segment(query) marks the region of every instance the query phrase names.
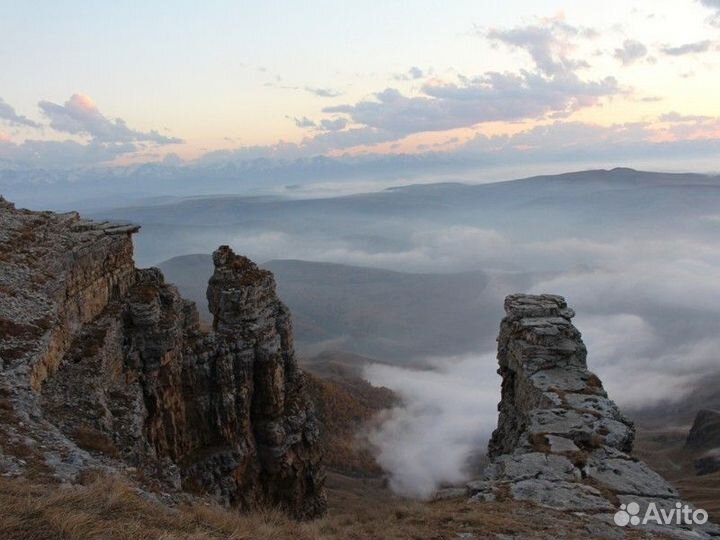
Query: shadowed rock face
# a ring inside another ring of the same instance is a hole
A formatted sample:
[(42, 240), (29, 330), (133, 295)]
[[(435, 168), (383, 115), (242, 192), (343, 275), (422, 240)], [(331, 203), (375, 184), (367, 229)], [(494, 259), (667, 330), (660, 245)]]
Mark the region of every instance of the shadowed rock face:
[(710, 410), (705, 409), (698, 411), (692, 427), (688, 435), (686, 442), (687, 447), (694, 450), (710, 450), (720, 447), (720, 411)]
[[(26, 444), (33, 449), (34, 464), (58, 480), (73, 482), (89, 467), (114, 471), (137, 470), (143, 486), (180, 501), (189, 493), (210, 496), (224, 504), (244, 509), (277, 506), (300, 518), (319, 516), (326, 507), (318, 422), (305, 391), (305, 377), (295, 363), (290, 314), (276, 296), (273, 275), (223, 246), (214, 254), (215, 272), (208, 286), (208, 298), (215, 317), (213, 333), (201, 330), (195, 305), (181, 297), (156, 268), (138, 270), (133, 265), (131, 236), (138, 228), (81, 220), (76, 213), (62, 215), (18, 210), (0, 198), (0, 237), (3, 271), (0, 275), (0, 359), (0, 391), (17, 423), (10, 427), (13, 445)], [(0, 469), (23, 475), (30, 460), (0, 455)]]
[(715, 472), (720, 471), (720, 412), (708, 409), (698, 411), (693, 424), (686, 441), (686, 447), (692, 451), (705, 452), (694, 461), (695, 469), (698, 475), (710, 474)]
[[(498, 345), (499, 372), (503, 380), (498, 425), (489, 443), (490, 464), (481, 479), (468, 484), (468, 493), (477, 500), (511, 499), (531, 502), (558, 509), (591, 513), (608, 522), (620, 505), (635, 501), (644, 509), (652, 501), (660, 508), (671, 509), (679, 502), (676, 490), (658, 474), (631, 456), (634, 433), (633, 425), (607, 396), (598, 377), (587, 369), (587, 352), (579, 332), (571, 322), (574, 314), (562, 297), (551, 295), (517, 295), (508, 296), (505, 301), (506, 316), (501, 323)], [(696, 531), (699, 537), (720, 533), (720, 529), (709, 524)], [(688, 532), (666, 529), (668, 533), (682, 535)]]
[[(219, 347), (220, 366), (215, 372), (228, 374), (228, 396), (221, 397), (224, 404), (229, 396), (235, 398), (228, 411), (238, 429), (248, 440), (254, 440), (255, 447), (252, 459), (247, 456), (243, 470), (257, 466), (262, 495), (271, 502), (297, 510), (304, 516), (320, 515), (325, 510), (324, 474), (320, 466), (319, 427), (314, 410), (306, 394), (304, 374), (298, 369), (294, 354), (290, 311), (276, 296), (274, 279), (271, 272), (259, 269), (253, 262), (243, 256), (235, 255), (229, 247), (223, 246), (213, 253), (215, 270), (208, 287), (207, 296)], [(232, 391), (241, 388), (241, 396)]]

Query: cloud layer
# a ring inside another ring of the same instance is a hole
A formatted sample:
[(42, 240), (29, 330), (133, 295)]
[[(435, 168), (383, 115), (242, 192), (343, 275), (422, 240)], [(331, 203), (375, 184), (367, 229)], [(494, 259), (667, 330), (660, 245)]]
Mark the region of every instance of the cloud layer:
[[(595, 31), (570, 25), (561, 18), (542, 20), (535, 25), (506, 29), (492, 29), (482, 33), (491, 43), (524, 51), (530, 56), (535, 69), (516, 72), (489, 71), (473, 77), (459, 76), (456, 81), (431, 80), (422, 85), (418, 95), (408, 95), (396, 88), (390, 87), (373, 95), (371, 99), (323, 108), (325, 114), (345, 115), (354, 128), (346, 132), (334, 133), (331, 140), (336, 147), (375, 143), (398, 139), (417, 133), (467, 128), (490, 122), (510, 122), (539, 119), (549, 116), (566, 116), (575, 111), (599, 104), (603, 99), (618, 95), (621, 91), (618, 81), (612, 76), (591, 80), (581, 78), (577, 71), (589, 66), (586, 61), (572, 58), (573, 41), (577, 39), (593, 39)], [(418, 68), (411, 68), (401, 79), (420, 79), (424, 73)], [(315, 136), (315, 142), (323, 136)]]
[(75, 136), (86, 140), (48, 140), (27, 138), (20, 142), (13, 142), (9, 136), (0, 137), (0, 165), (4, 162), (14, 166), (71, 168), (112, 161), (120, 156), (135, 153), (147, 145), (158, 146), (183, 143), (182, 139), (165, 136), (154, 130), (145, 132), (130, 128), (122, 118), (110, 119), (103, 115), (90, 97), (80, 94), (74, 94), (62, 105), (47, 101), (38, 102), (39, 109), (49, 122), (48, 127), (16, 113), (14, 109), (0, 98), (0, 118), (11, 125), (36, 129), (50, 128), (59, 134)]
[(12, 125), (19, 126), (23, 126), (35, 128), (40, 127), (40, 125), (24, 116), (17, 114), (14, 108), (12, 107), (0, 97), (0, 119)]
[[(479, 50), (497, 53), (494, 63), (483, 57), (483, 69), (473, 73), (448, 66), (414, 65), (401, 72), (353, 74), (354, 78), (367, 76), (373, 85), (362, 86), (348, 80), (320, 85), (297, 82), (289, 85), (275, 69), (257, 66), (252, 71), (264, 78), (263, 92), (268, 88), (318, 96), (321, 100), (310, 100), (318, 110), (282, 110), (296, 143), (279, 136), (280, 142), (212, 151), (200, 157), (196, 164), (250, 161), (256, 159), (293, 159), (349, 153), (385, 154), (405, 151), (429, 154), (444, 151), (443, 159), (453, 160), (459, 165), (475, 150), (477, 162), (498, 161), (512, 148), (520, 161), (578, 158), (568, 148), (584, 150), (583, 141), (571, 135), (602, 136), (604, 149), (611, 139), (619, 156), (656, 153), (665, 156), (711, 150), (720, 135), (715, 118), (669, 127), (662, 124), (656, 105), (664, 99), (650, 88), (636, 88), (633, 65), (651, 69), (672, 69), (672, 58), (684, 58), (684, 63), (709, 63), (709, 53), (719, 47), (711, 29), (696, 33), (685, 42), (666, 43), (640, 34), (630, 36), (629, 27), (592, 28), (575, 24), (561, 16), (529, 19), (518, 25), (478, 28), (469, 23), (466, 38), (475, 40)], [(76, 166), (103, 162), (116, 156), (132, 156), (134, 161), (161, 160), (166, 150), (157, 148), (185, 142), (161, 131), (131, 127), (125, 120), (105, 115), (88, 96), (77, 93), (64, 102), (45, 100), (38, 102), (45, 124), (18, 113), (0, 98), (0, 122), (15, 128), (4, 132), (0, 154), (3, 168), (42, 167), (71, 167), (72, 159), (61, 159), (63, 151), (77, 159)], [(610, 124), (617, 103), (649, 113), (628, 115), (627, 125)], [(557, 144), (540, 141), (536, 146), (525, 147), (519, 142), (544, 133)], [(720, 13), (716, 0), (696, 0), (715, 14)], [(589, 110), (608, 106), (608, 116)], [(600, 118), (603, 126), (578, 118)], [(589, 154), (600, 153), (585, 143)], [(682, 76), (690, 77), (695, 72), (688, 69)], [(240, 139), (222, 137), (231, 144)]]

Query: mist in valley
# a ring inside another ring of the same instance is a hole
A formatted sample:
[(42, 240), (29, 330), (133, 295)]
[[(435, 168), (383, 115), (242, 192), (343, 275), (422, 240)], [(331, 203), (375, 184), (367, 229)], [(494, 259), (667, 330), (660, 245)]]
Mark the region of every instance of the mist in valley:
[(472, 466), (496, 425), (500, 383), (496, 370), (495, 345), (505, 296), (517, 292), (560, 294), (577, 312), (575, 323), (587, 342), (589, 367), (600, 376), (609, 394), (628, 414), (655, 417), (701, 390), (718, 372), (720, 312), (720, 186), (716, 176), (640, 172), (622, 167), (491, 183), (432, 182), (426, 175), (422, 182), (348, 195), (313, 197), (313, 182), (303, 183), (305, 196), (278, 195), (270, 188), (253, 195), (178, 195), (135, 201), (110, 196), (89, 203), (84, 216), (142, 225), (142, 232), (135, 237), (135, 259), (140, 266), (159, 266), (184, 295), (197, 303), (202, 318), (209, 321), (205, 291), (212, 268), (210, 253), (224, 243), (274, 272), (280, 296), (293, 313), (296, 347), (302, 358), (315, 365), (334, 354), (349, 354), (365, 360), (352, 369), (375, 385), (391, 388), (402, 401), (364, 436), (397, 493), (427, 498), (440, 486), (458, 483), (472, 475)]
[(204, 288), (212, 267), (207, 253), (224, 242), (274, 271), (280, 294), (293, 313), (298, 351), (309, 358), (323, 351), (343, 351), (375, 359), (378, 363), (364, 369), (365, 375), (373, 384), (393, 389), (403, 400), (369, 436), (382, 466), (389, 472), (392, 486), (401, 493), (426, 496), (445, 483), (456, 483), (467, 475), (474, 451), (483, 445), (496, 425), (500, 378), (496, 374), (495, 343), (505, 295), (516, 292), (562, 294), (577, 312), (575, 322), (587, 344), (589, 367), (601, 377), (610, 396), (630, 415), (682, 400), (718, 370), (720, 311), (720, 215), (720, 191), (714, 178), (697, 175), (665, 175), (616, 169), (477, 186), (447, 184), (411, 187), (347, 197), (304, 200), (213, 198), (109, 211), (109, 217), (142, 223), (144, 230), (137, 242), (138, 260), (161, 266), (169, 280), (204, 308)]
[(110, 208), (111, 199), (83, 213), (92, 218), (140, 224), (143, 232), (135, 237), (135, 256), (139, 266), (159, 266), (181, 293), (197, 303), (202, 318), (210, 320), (204, 291), (212, 269), (210, 253), (224, 243), (274, 272), (280, 296), (293, 313), (296, 347), (302, 359), (315, 365), (334, 354), (349, 354), (365, 360), (353, 370), (375, 385), (392, 389), (401, 401), (361, 437), (369, 442), (394, 491), (405, 495), (428, 498), (439, 487), (467, 480), (497, 421), (500, 381), (496, 373), (495, 344), (505, 296), (517, 292), (560, 294), (578, 312), (575, 321), (588, 347), (588, 366), (600, 376), (609, 394), (629, 415), (654, 419), (696, 394), (700, 396), (718, 375), (720, 311), (720, 187), (716, 176), (638, 172), (630, 169), (588, 171), (494, 183), (426, 183), (333, 197), (242, 196), (234, 195), (174, 196)]

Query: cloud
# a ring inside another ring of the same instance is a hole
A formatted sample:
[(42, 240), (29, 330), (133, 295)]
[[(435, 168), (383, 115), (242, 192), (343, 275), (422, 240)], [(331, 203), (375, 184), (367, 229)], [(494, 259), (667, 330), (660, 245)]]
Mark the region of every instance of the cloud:
[(590, 38), (597, 36), (596, 31), (586, 28), (577, 27), (567, 23), (563, 18), (542, 19), (538, 24), (505, 29), (491, 29), (484, 34), (489, 40), (525, 50), (528, 52), (539, 71), (548, 76), (561, 75), (589, 65), (583, 60), (570, 59), (569, 54), (573, 49), (572, 40), (579, 37)]
[(670, 56), (681, 56), (690, 54), (703, 53), (709, 51), (713, 44), (712, 40), (705, 40), (701, 41), (683, 44), (684, 45), (674, 46), (666, 45), (661, 48), (661, 52)]
[(720, 339), (713, 337), (700, 338), (691, 342), (674, 343), (659, 336), (660, 329), (656, 329), (644, 318), (637, 315), (620, 314), (603, 316), (580, 317), (575, 321), (582, 331), (589, 353), (591, 368), (598, 373), (609, 393), (621, 407), (629, 409), (640, 409), (680, 400), (698, 384), (703, 378), (717, 373), (717, 359), (716, 352), (720, 346)]
[[(77, 168), (98, 164), (111, 162), (120, 156), (132, 154), (148, 148), (149, 145), (163, 145), (181, 143), (181, 139), (165, 136), (154, 130), (147, 132), (132, 129), (120, 118), (112, 120), (104, 116), (89, 97), (75, 93), (63, 106), (47, 101), (42, 101), (38, 104), (40, 109), (49, 120), (49, 127), (56, 131), (87, 138), (86, 143), (75, 140), (41, 140), (29, 139), (16, 143), (5, 139), (0, 147), (0, 165), (14, 167), (59, 168)], [(31, 127), (41, 127), (40, 125), (22, 116), (17, 115), (13, 109), (0, 99), (0, 117), (15, 125), (23, 125)]]
[[(456, 81), (432, 80), (423, 85), (416, 95), (407, 95), (394, 88), (388, 88), (356, 103), (338, 105), (324, 108), (323, 113), (345, 115), (364, 132), (354, 132), (368, 140), (381, 141), (399, 139), (414, 133), (472, 127), (485, 122), (530, 120), (546, 117), (564, 117), (577, 110), (599, 104), (602, 99), (620, 94), (621, 90), (616, 78), (610, 77), (594, 80), (582, 80), (575, 71), (586, 66), (586, 62), (570, 58), (573, 47), (572, 39), (594, 37), (594, 31), (569, 25), (560, 18), (543, 20), (536, 25), (507, 29), (492, 29), (482, 34), (492, 42), (526, 50), (535, 63), (535, 70), (522, 70), (516, 73), (488, 71), (475, 77), (459, 76)], [(421, 76), (420, 69), (407, 74)]]
[(416, 66), (412, 66), (407, 72), (394, 75), (393, 78), (396, 80), (404, 81), (415, 80), (423, 78), (425, 75), (424, 71), (420, 68)]
[(681, 122), (703, 122), (714, 119), (714, 117), (707, 116), (703, 115), (683, 115), (675, 111), (663, 114), (659, 118), (660, 121), (665, 122), (670, 122), (674, 123)]
[[(683, 160), (686, 167), (692, 166), (687, 160), (708, 159), (720, 155), (720, 118), (668, 113), (653, 121), (605, 125), (573, 121), (554, 121), (529, 128), (511, 135), (487, 135), (480, 133), (443, 151), (434, 146), (430, 152), (409, 155), (366, 153), (361, 158), (349, 156), (322, 159), (313, 164), (311, 159), (333, 150), (394, 141), (402, 136), (400, 130), (370, 127), (346, 127), (338, 131), (318, 131), (316, 127), (312, 134), (298, 143), (285, 142), (264, 146), (247, 146), (230, 150), (214, 151), (204, 155), (195, 163), (199, 166), (212, 163), (231, 162), (251, 170), (253, 159), (272, 160), (263, 174), (273, 175), (281, 169), (286, 176), (304, 182), (314, 179), (327, 178), (329, 164), (338, 183), (349, 183), (351, 177), (358, 177), (360, 168), (372, 177), (372, 170), (383, 170), (383, 181), (390, 176), (411, 175), (415, 177), (422, 171), (435, 174), (490, 167), (511, 167), (515, 171), (531, 172), (530, 166), (548, 164), (573, 164), (584, 167), (621, 163), (640, 165), (655, 160)], [(299, 160), (295, 166), (291, 160)]]
[(702, 5), (714, 11), (714, 15), (710, 18), (709, 22), (716, 26), (720, 26), (720, 0), (698, 0)]
[(300, 147), (302, 153), (310, 152), (323, 153), (332, 150), (339, 150), (364, 145), (371, 145), (396, 140), (399, 134), (390, 131), (369, 127), (360, 127), (339, 131), (327, 131), (306, 139), (302, 143)]
[(316, 127), (316, 123), (310, 119), (306, 117), (303, 116), (302, 118), (295, 118), (294, 120), (295, 124), (297, 127), (306, 129), (307, 128), (312, 128)]
[(90, 143), (84, 144), (74, 141), (27, 140), (21, 143), (4, 142), (0, 147), (0, 166), (3, 162), (15, 166), (45, 168), (77, 168), (106, 162), (110, 162), (120, 156), (135, 153), (139, 149), (134, 143), (99, 143), (91, 141)]
[(625, 66), (630, 65), (641, 59), (646, 57), (648, 53), (648, 50), (646, 46), (640, 42), (635, 40), (624, 40), (622, 48), (615, 49), (614, 56), (619, 61)]
[(11, 125), (37, 128), (41, 125), (33, 121), (22, 115), (17, 114), (14, 108), (12, 107), (0, 97), (0, 120), (3, 120)]
[(433, 369), (421, 371), (382, 365), (372, 365), (365, 370), (365, 377), (373, 384), (390, 388), (401, 397), (403, 404), (388, 412), (379, 427), (369, 434), (369, 440), (375, 448), (377, 461), (390, 476), (390, 486), (395, 492), (408, 496), (428, 498), (444, 483), (459, 484), (469, 477), (469, 463), (472, 457), (483, 451), (490, 434), (497, 424), (496, 406), (499, 401), (500, 380), (496, 373), (497, 363), (493, 354), (460, 357), (432, 359), (428, 361)]
[(181, 139), (162, 135), (156, 131), (143, 132), (129, 128), (124, 120), (118, 118), (111, 120), (103, 115), (92, 100), (87, 96), (79, 94), (74, 94), (62, 106), (48, 101), (42, 101), (38, 104), (41, 110), (50, 121), (50, 126), (57, 131), (77, 135), (89, 136), (95, 142), (112, 144), (138, 142), (149, 142), (162, 145), (182, 143)]
[(683, 115), (676, 112), (671, 112), (660, 116), (659, 120), (670, 124), (666, 130), (666, 135), (676, 140), (712, 140), (717, 138), (720, 131), (720, 117), (716, 117), (703, 115)]
[(324, 113), (346, 114), (355, 123), (396, 135), (400, 137), (419, 132), (439, 131), (472, 126), (485, 122), (536, 119), (552, 113), (569, 112), (597, 104), (602, 98), (618, 94), (620, 90), (617, 81), (611, 77), (596, 81), (581, 81), (574, 73), (548, 78), (534, 73), (524, 72), (517, 74), (490, 72), (474, 79), (452, 83), (437, 82), (423, 86), (421, 96), (409, 97), (392, 88), (376, 93), (373, 100), (364, 100), (352, 105), (340, 105), (323, 109)]
[(343, 92), (329, 88), (304, 87), (304, 90), (319, 97), (330, 98), (341, 96)]
[(333, 119), (325, 119), (321, 120), (320, 124), (320, 128), (326, 131), (339, 131), (343, 129), (347, 126), (347, 119), (343, 118), (335, 118)]
[(720, 154), (720, 119), (712, 118), (707, 121), (672, 123), (667, 129), (650, 122), (639, 122), (606, 126), (581, 122), (556, 122), (539, 126), (508, 136), (502, 135), (490, 137), (480, 133), (457, 149), (457, 153), (475, 157), (479, 161), (486, 164), (516, 163), (605, 162), (617, 163), (629, 159), (648, 159), (716, 156)]
[(295, 125), (300, 128), (328, 132), (335, 132), (344, 129), (348, 123), (347, 119), (341, 117), (330, 119), (321, 119), (318, 123), (306, 117), (294, 118)]

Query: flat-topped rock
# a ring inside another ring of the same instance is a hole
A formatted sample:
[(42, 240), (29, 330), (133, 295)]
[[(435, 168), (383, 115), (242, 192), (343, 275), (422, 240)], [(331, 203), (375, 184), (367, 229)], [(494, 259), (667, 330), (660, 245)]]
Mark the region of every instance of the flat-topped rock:
[(568, 307), (564, 298), (560, 296), (547, 294), (539, 295), (514, 294), (506, 297), (504, 304), (506, 315), (506, 320), (527, 319), (537, 319), (541, 318), (546, 319), (556, 317), (568, 320), (572, 319), (575, 314), (573, 310)]

